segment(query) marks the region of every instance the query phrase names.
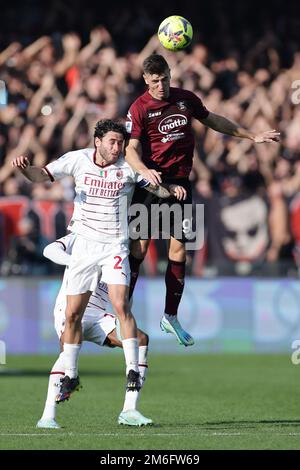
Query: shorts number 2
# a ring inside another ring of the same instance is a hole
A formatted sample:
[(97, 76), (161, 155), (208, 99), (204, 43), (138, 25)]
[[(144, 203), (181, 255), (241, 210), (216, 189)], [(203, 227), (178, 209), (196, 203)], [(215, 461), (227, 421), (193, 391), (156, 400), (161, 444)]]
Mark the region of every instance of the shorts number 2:
[(120, 256), (116, 256), (113, 258), (117, 261), (116, 262), (114, 266), (114, 269), (122, 269), (122, 266), (119, 265), (122, 263), (122, 258)]

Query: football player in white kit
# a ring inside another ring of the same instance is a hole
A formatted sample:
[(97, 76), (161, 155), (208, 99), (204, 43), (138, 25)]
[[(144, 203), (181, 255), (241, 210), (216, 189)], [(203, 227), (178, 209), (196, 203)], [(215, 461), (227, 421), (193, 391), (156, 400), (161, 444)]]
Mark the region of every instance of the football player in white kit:
[[(122, 347), (122, 341), (119, 334), (119, 326), (108, 297), (107, 285), (99, 279), (96, 289), (92, 294), (82, 319), (82, 323), (83, 341), (89, 341), (101, 346), (116, 347)], [(54, 318), (55, 328), (63, 349), (63, 340), (65, 321), (66, 295), (66, 287), (68, 276), (68, 267), (71, 257), (72, 249), (75, 241), (76, 235), (71, 233), (46, 246), (43, 255), (55, 263), (68, 266), (66, 267), (61, 287), (56, 299), (54, 310)], [(60, 380), (64, 378), (65, 373), (64, 354), (62, 350), (50, 372), (47, 396), (46, 401), (41, 419), (37, 423), (37, 428), (51, 428), (59, 429), (60, 427), (56, 420), (56, 397), (59, 392), (60, 386)], [(118, 423), (134, 426), (152, 425), (152, 420), (145, 417), (136, 409), (140, 391), (131, 392), (126, 391), (123, 409), (118, 419)], [(139, 357), (138, 364), (140, 376), (141, 387), (143, 386), (148, 369), (148, 364), (147, 357), (149, 340), (147, 335), (138, 328), (137, 333), (139, 348)]]
[[(128, 289), (130, 278), (128, 239), (128, 229), (127, 208), (130, 202), (135, 184), (142, 179), (126, 162), (122, 153), (127, 134), (124, 126), (112, 120), (103, 120), (96, 124), (94, 135), (94, 147), (69, 152), (42, 168), (31, 166), (27, 156), (20, 156), (12, 161), (12, 166), (19, 169), (31, 182), (55, 181), (66, 176), (74, 176), (76, 194), (74, 202), (79, 217), (70, 229), (76, 235), (69, 268), (68, 281), (66, 289), (67, 296), (66, 319), (64, 335), (64, 351), (65, 373), (56, 402), (65, 401), (79, 385), (78, 368), (78, 360), (82, 339), (82, 317), (88, 303), (91, 293), (95, 290), (100, 274), (103, 282), (107, 283), (109, 297), (119, 321), (126, 366), (127, 391), (137, 391), (141, 388), (138, 365), (138, 346), (136, 322), (129, 308)], [(187, 198), (185, 189), (177, 185), (172, 192), (179, 200)], [(160, 187), (151, 188), (155, 191), (164, 189)]]

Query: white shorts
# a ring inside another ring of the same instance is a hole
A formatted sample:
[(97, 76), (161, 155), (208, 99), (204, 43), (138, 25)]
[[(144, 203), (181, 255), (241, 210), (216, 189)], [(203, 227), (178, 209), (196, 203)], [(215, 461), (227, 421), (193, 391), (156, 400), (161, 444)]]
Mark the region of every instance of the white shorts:
[[(83, 316), (82, 323), (83, 341), (89, 341), (94, 343), (102, 347), (106, 338), (116, 327), (116, 318), (114, 315), (107, 313), (99, 314), (97, 309), (94, 314), (92, 309), (89, 309), (89, 314), (86, 314)], [(59, 305), (54, 309), (55, 329), (59, 338), (60, 338), (65, 328), (65, 305)]]
[(74, 244), (68, 274), (68, 279), (66, 289), (67, 295), (73, 295), (85, 293), (89, 290), (93, 292), (96, 288), (97, 282), (100, 275), (102, 281), (108, 284), (114, 284), (129, 285), (130, 281), (130, 270), (128, 258), (129, 250), (127, 244), (113, 244), (101, 243), (87, 239), (77, 234)]

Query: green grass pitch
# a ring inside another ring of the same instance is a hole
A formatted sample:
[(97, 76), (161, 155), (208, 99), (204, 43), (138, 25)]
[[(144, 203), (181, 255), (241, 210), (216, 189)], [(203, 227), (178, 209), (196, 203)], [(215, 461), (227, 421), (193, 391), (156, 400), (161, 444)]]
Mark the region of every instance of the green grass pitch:
[(256, 355), (234, 354), (200, 355), (184, 354), (180, 355), (150, 355), (148, 377), (141, 395), (140, 411), (153, 419), (155, 426), (138, 428), (118, 426), (116, 421), (123, 404), (125, 381), (122, 352), (88, 356), (82, 355), (80, 361), (81, 380), (84, 388), (79, 392), (75, 392), (70, 401), (59, 405), (57, 418), (62, 430), (42, 430), (34, 428), (41, 415), (46, 394), (48, 377), (47, 373), (54, 360), (54, 356), (26, 356), (20, 357), (8, 356), (7, 365), (1, 366), (0, 377), (1, 388), (0, 417), (0, 449), (140, 449), (147, 450), (250, 449), (300, 449), (300, 366), (292, 365), (289, 355)]

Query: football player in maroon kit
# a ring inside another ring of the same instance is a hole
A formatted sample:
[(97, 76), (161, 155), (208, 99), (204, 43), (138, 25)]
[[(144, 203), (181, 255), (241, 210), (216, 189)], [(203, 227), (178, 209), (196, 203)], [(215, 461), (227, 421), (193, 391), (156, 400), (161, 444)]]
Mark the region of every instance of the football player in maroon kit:
[[(149, 89), (130, 106), (126, 122), (126, 129), (130, 136), (126, 151), (126, 160), (136, 171), (153, 184), (168, 183), (176, 183), (185, 188), (187, 193), (185, 200), (181, 202), (184, 211), (184, 205), (192, 203), (192, 194), (189, 176), (192, 166), (194, 146), (194, 138), (192, 130), (192, 118), (197, 119), (206, 126), (225, 134), (240, 138), (247, 138), (256, 143), (279, 141), (279, 132), (272, 130), (257, 134), (243, 128), (222, 116), (213, 113), (207, 110), (200, 99), (191, 91), (170, 87), (170, 69), (164, 57), (160, 55), (153, 54), (145, 59), (143, 65), (143, 77)], [(184, 287), (186, 253), (185, 244), (187, 240), (183, 226), (181, 235), (174, 236), (175, 223), (170, 228), (170, 239), (168, 253), (168, 265), (165, 276), (166, 290), (165, 311), (160, 324), (163, 331), (174, 334), (181, 345), (190, 346), (194, 344), (194, 340), (181, 326), (177, 318), (177, 312)], [(140, 266), (147, 252), (151, 236), (151, 232), (139, 239), (132, 240), (130, 257), (131, 277), (130, 295), (132, 295), (138, 276)], [(132, 204), (141, 203), (151, 210), (151, 204), (158, 204), (159, 200), (156, 196), (148, 194), (137, 188), (133, 197)], [(175, 202), (170, 199), (168, 205)]]

